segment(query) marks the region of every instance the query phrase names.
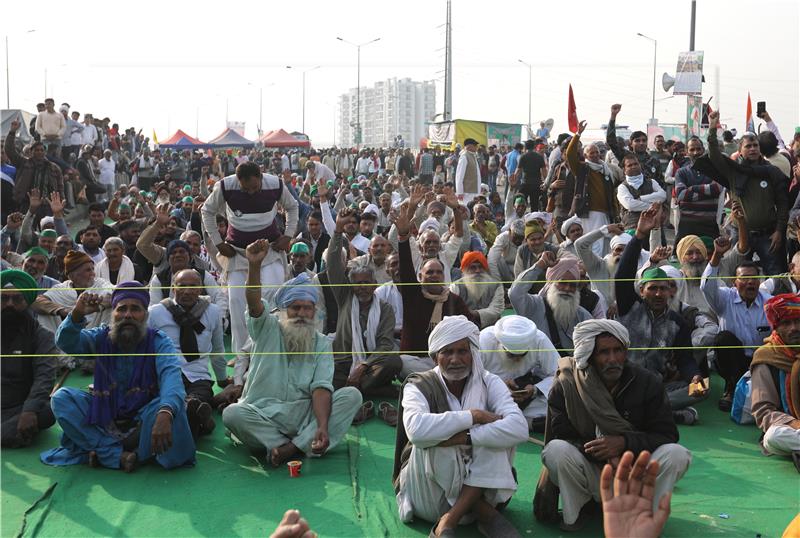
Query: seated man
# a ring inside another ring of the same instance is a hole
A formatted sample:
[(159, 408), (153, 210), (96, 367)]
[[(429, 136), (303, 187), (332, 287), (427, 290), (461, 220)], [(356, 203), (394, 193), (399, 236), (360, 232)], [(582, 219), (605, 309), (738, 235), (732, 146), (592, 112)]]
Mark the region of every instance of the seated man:
[(577, 253), (575, 243), (584, 233), (583, 224), (582, 220), (576, 215), (564, 220), (561, 226), (561, 235), (565, 238), (559, 246), (558, 256), (561, 257), (568, 255), (575, 257), (577, 257)]
[[(521, 219), (517, 219), (509, 226), (507, 230), (498, 235), (488, 254), (488, 258), (489, 272), (495, 280), (505, 282), (511, 282), (514, 278), (514, 265), (518, 249), (524, 243), (524, 223)], [(510, 284), (505, 284), (504, 287), (510, 286)]]
[(800, 295), (792, 293), (774, 296), (766, 302), (765, 311), (773, 332), (755, 352), (751, 363), (752, 385), (752, 413), (756, 423), (763, 433), (761, 443), (765, 453), (772, 455), (791, 456), (796, 468), (800, 473), (800, 362), (797, 348), (783, 347), (800, 345)]
[(435, 366), (430, 357), (425, 353), (428, 336), (433, 328), (446, 316), (463, 315), (477, 325), (481, 322), (479, 316), (473, 312), (459, 296), (451, 292), (445, 284), (446, 268), (438, 258), (434, 257), (424, 260), (418, 276), (414, 269), (409, 238), (410, 232), (410, 211), (408, 206), (403, 206), (396, 223), (399, 242), (400, 279), (404, 285), (399, 288), (403, 301), (403, 322), (400, 349), (408, 353), (401, 356), (403, 368), (399, 377), (404, 378), (412, 372), (429, 370)]
[(479, 328), (484, 328), (493, 325), (501, 316), (505, 306), (503, 286), (491, 276), (487, 259), (480, 251), (469, 251), (462, 257), (461, 264), (462, 278), (455, 281), (450, 285), (450, 291), (462, 298), (469, 308), (479, 316), (480, 320)]
[(599, 477), (603, 464), (609, 462), (616, 466), (624, 451), (632, 451), (635, 455), (644, 450), (649, 451), (660, 466), (655, 485), (654, 510), (664, 494), (671, 492), (676, 481), (682, 477), (691, 462), (691, 452), (677, 443), (679, 436), (661, 381), (649, 372), (627, 361), (627, 353), (630, 343), (627, 329), (621, 323), (610, 320), (589, 320), (578, 325), (575, 330), (576, 347), (573, 357), (562, 357), (559, 361), (559, 371), (548, 398), (547, 443), (542, 452), (543, 474), (548, 473), (550, 482), (559, 488), (563, 510), (561, 529), (569, 531), (581, 529), (583, 523), (579, 518), (582, 507), (590, 500), (600, 501)]
[[(552, 252), (555, 257), (558, 251), (558, 246), (546, 241), (546, 231), (540, 220), (527, 216), (524, 229), (525, 244), (518, 247), (514, 267), (514, 274), (518, 276), (522, 273), (536, 264), (541, 258), (544, 252)], [(534, 289), (538, 292), (542, 286), (540, 285)]]
[(151, 328), (161, 331), (174, 342), (179, 360), (186, 397), (187, 416), (194, 438), (212, 432), (216, 426), (212, 416), (213, 398), (213, 383), (209, 370), (210, 361), (220, 386), (227, 386), (227, 380), (223, 329), (218, 305), (212, 303), (207, 296), (201, 296), (202, 284), (199, 273), (193, 269), (184, 269), (173, 275), (172, 296), (155, 305), (150, 306), (148, 323)]
[(367, 265), (353, 266), (347, 275), (342, 255), (344, 225), (349, 218), (345, 212), (341, 212), (336, 221), (336, 227), (328, 248), (325, 261), (331, 288), (338, 306), (338, 317), (333, 349), (335, 357), (333, 385), (337, 389), (346, 385), (355, 387), (365, 395), (377, 395), (396, 396), (397, 391), (390, 385), (401, 369), (403, 363), (398, 355), (393, 353), (395, 320), (392, 306), (378, 299), (375, 293), (377, 283), (374, 270)]
[[(545, 334), (562, 356), (568, 356), (573, 346), (573, 331), (575, 326), (582, 321), (592, 319), (592, 315), (579, 305), (581, 298), (576, 285), (580, 277), (579, 262), (575, 257), (566, 257), (557, 262), (554, 254), (546, 251), (532, 267), (522, 272), (517, 278), (509, 291), (509, 298), (517, 314), (524, 316), (532, 320)], [(542, 276), (546, 276), (547, 283), (538, 294), (527, 293), (532, 282), (545, 280)]]
[(150, 289), (151, 305), (158, 304), (161, 300), (170, 296), (171, 284), (173, 275), (184, 269), (195, 269), (201, 277), (203, 288), (203, 295), (208, 295), (213, 303), (227, 306), (227, 298), (224, 293), (225, 289), (218, 286), (217, 282), (211, 273), (200, 266), (195, 266), (191, 248), (188, 243), (180, 239), (176, 239), (169, 242), (166, 248), (164, 256), (167, 261), (166, 265), (163, 269), (154, 271), (150, 283)]
[(4, 449), (29, 445), (37, 433), (52, 426), (55, 421), (50, 405), (50, 394), (54, 384), (58, 351), (54, 343), (53, 334), (41, 327), (33, 315), (30, 306), (36, 298), (36, 282), (28, 273), (13, 269), (0, 272), (0, 298), (2, 302), (2, 356), (0, 376), (2, 387), (2, 430), (0, 437)]
[[(670, 287), (671, 279), (663, 268), (655, 267), (645, 270), (637, 285), (634, 281), (643, 243), (660, 220), (660, 207), (655, 205), (641, 213), (635, 235), (625, 248), (617, 271), (615, 284), (619, 321), (628, 328), (633, 348), (639, 348), (628, 353), (628, 360), (633, 364), (646, 369), (660, 378), (664, 384), (673, 411), (674, 421), (692, 425), (698, 418), (697, 410), (690, 406), (704, 399), (706, 395), (689, 396), (690, 383), (702, 383), (703, 378), (691, 350), (691, 327), (680, 313), (670, 309), (671, 296), (677, 291)], [(661, 350), (662, 346), (671, 350)]]
[(528, 439), (528, 430), (524, 417), (501, 379), (483, 369), (478, 329), (464, 316), (452, 316), (446, 318), (433, 329), (429, 338), (430, 357), (438, 364), (434, 369), (409, 376), (403, 389), (396, 444), (393, 478), (400, 519), (406, 523), (417, 517), (435, 523), (431, 536), (454, 536), (454, 529), (465, 518), (479, 520), (479, 530), (486, 536), (519, 536), (509, 522), (499, 514), (496, 507), (507, 504), (517, 487), (513, 466), (515, 447)]
[(725, 381), (723, 396), (718, 403), (719, 410), (730, 412), (734, 388), (741, 377), (748, 370), (754, 350), (763, 343), (770, 333), (770, 327), (764, 311), (764, 305), (771, 296), (767, 293), (759, 290), (759, 267), (753, 262), (743, 261), (736, 269), (734, 287), (720, 286), (719, 277), (720, 262), (725, 254), (731, 247), (731, 241), (722, 235), (714, 240), (714, 250), (707, 266), (703, 273), (700, 286), (713, 313), (717, 316), (720, 331), (715, 342), (717, 346), (715, 364), (720, 375)]
[(306, 272), (311, 279), (316, 275), (310, 266), (313, 262), (309, 245), (303, 240), (295, 240), (290, 249), (288, 258), (289, 263), (287, 269), (287, 277), (294, 278)]
[[(95, 275), (95, 265), (91, 258), (85, 253), (76, 251), (69, 251), (64, 258), (64, 269), (68, 280), (51, 288), (37, 297), (32, 306), (33, 310), (38, 314), (38, 320), (45, 329), (49, 330), (55, 334), (60, 324), (67, 317), (79, 298), (78, 291), (85, 291), (100, 295), (103, 299), (96, 309), (89, 313), (86, 318), (86, 328), (98, 327), (108, 322), (111, 318), (111, 311), (110, 302), (112, 285), (106, 280)], [(92, 373), (94, 369), (94, 359), (90, 357), (65, 357), (60, 360), (71, 369), (80, 366), (85, 373)]]
[(387, 282), (391, 282), (391, 278), (387, 270), (386, 264), (387, 258), (392, 251), (392, 244), (384, 237), (380, 235), (373, 235), (367, 254), (360, 256), (354, 258), (347, 263), (349, 267), (366, 265), (372, 268), (375, 274), (376, 279), (379, 284), (383, 284)]
[(386, 259), (386, 268), (391, 280), (377, 287), (375, 294), (377, 298), (391, 306), (394, 312), (395, 320), (394, 336), (399, 346), (399, 341), (402, 329), (403, 317), (403, 303), (402, 296), (397, 286), (401, 281), (399, 268), (400, 264), (399, 254), (393, 251)]
[(529, 319), (519, 315), (509, 315), (501, 318), (496, 324), (481, 331), (480, 341), (485, 368), (505, 382), (511, 392), (511, 396), (523, 412), (530, 425), (543, 426), (547, 408), (547, 398), (553, 378), (556, 372), (559, 355), (545, 334)]
[(40, 294), (45, 290), (60, 284), (58, 280), (50, 277), (45, 274), (49, 260), (49, 253), (40, 247), (33, 247), (24, 253), (24, 261), (22, 267), (24, 271), (34, 278), (36, 284), (34, 287), (39, 288), (36, 294)]
[(86, 315), (98, 311), (103, 300), (101, 296), (87, 291), (81, 294), (70, 314), (59, 327), (56, 337), (58, 347), (70, 354), (97, 353), (92, 394), (73, 387), (62, 387), (52, 396), (52, 410), (63, 432), (60, 447), (43, 452), (40, 459), (46, 464), (60, 466), (84, 463), (132, 472), (137, 464), (153, 457), (163, 467), (167, 469), (195, 463), (195, 448), (185, 411), (185, 392), (181, 381), (179, 361), (171, 340), (166, 335), (147, 326), (149, 294), (139, 282), (125, 282), (115, 287), (111, 301), (113, 312), (111, 324), (85, 330)]
[(294, 457), (304, 454), (323, 455), (342, 440), (362, 402), (362, 395), (354, 387), (345, 387), (334, 392), (332, 384), (334, 369), (330, 343), (326, 337), (315, 330), (314, 319), (318, 295), (307, 275), (303, 274), (279, 288), (273, 299), (279, 310), (278, 317), (266, 312), (267, 302), (261, 297), (261, 266), (271, 245), (263, 239), (250, 244), (245, 251), (249, 266), (246, 292), (248, 333), (254, 344), (248, 372), (239, 401), (223, 410), (223, 422), (235, 437), (252, 451), (262, 453), (266, 451), (268, 463), (277, 467)]

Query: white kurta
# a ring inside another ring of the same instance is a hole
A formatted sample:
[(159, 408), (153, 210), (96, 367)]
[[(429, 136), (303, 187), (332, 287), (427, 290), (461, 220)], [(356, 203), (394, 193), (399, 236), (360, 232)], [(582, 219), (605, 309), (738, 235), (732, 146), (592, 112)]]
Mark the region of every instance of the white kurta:
[[(439, 414), (431, 413), (426, 398), (413, 384), (406, 384), (403, 394), (403, 423), (408, 437), (413, 446), (408, 463), (400, 473), (397, 500), (400, 518), (404, 522), (411, 521), (414, 516), (434, 522), (455, 503), (464, 485), (485, 488), (484, 497), (492, 506), (507, 501), (518, 487), (511, 471), (516, 447), (528, 439), (527, 423), (502, 380), (493, 374), (484, 372), (487, 389), (487, 410), (504, 418), (486, 425), (473, 425), (472, 415), (469, 409), (464, 409), (461, 402), (445, 388), (451, 411)], [(464, 430), (470, 430), (473, 446), (435, 447), (441, 442)], [(438, 366), (433, 370), (440, 373)], [(439, 373), (439, 380), (445, 384)]]
[(484, 367), (488, 371), (498, 376), (501, 380), (506, 381), (531, 373), (543, 379), (535, 385), (538, 391), (533, 400), (523, 411), (524, 416), (529, 419), (545, 416), (547, 411), (547, 397), (555, 374), (558, 368), (559, 355), (546, 335), (537, 328), (532, 336), (529, 345), (531, 350), (523, 357), (513, 363), (513, 367), (509, 367), (509, 361), (504, 361), (503, 356), (505, 352), (501, 351), (502, 347), (494, 333), (496, 327), (492, 326), (482, 329), (480, 339), (481, 355)]

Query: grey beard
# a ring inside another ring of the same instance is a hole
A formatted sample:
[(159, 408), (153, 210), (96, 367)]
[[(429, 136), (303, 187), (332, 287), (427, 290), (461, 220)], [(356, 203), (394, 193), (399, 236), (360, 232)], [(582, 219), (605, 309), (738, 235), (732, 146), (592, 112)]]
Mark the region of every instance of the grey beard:
[(313, 354), (315, 346), (316, 329), (313, 322), (304, 318), (288, 318), (286, 311), (280, 311), (278, 317), (286, 351), (293, 354), (289, 357), (299, 357)]
[(471, 373), (470, 369), (463, 369), (463, 373), (457, 374), (451, 374), (444, 369), (440, 369), (442, 377), (443, 377), (447, 380), (452, 381), (460, 381), (466, 379)]
[[(690, 278), (694, 278), (696, 279), (702, 276), (702, 274), (706, 266), (706, 262), (702, 262), (692, 263), (689, 262), (681, 264), (681, 269), (685, 276)], [(687, 283), (696, 283), (697, 286), (699, 286), (699, 280), (688, 280)]]
[(466, 273), (463, 275), (462, 282), (467, 292), (469, 299), (479, 308), (483, 305), (483, 301), (491, 290), (492, 287), (483, 283), (492, 281), (492, 277), (488, 273), (483, 272), (476, 274), (470, 273)]
[(558, 327), (566, 331), (568, 327), (575, 323), (577, 310), (580, 302), (580, 297), (578, 293), (568, 294), (562, 294), (554, 285), (547, 289), (546, 299), (553, 312), (553, 317)]
[(527, 354), (523, 355), (513, 356), (509, 356), (509, 354), (505, 352), (499, 352), (500, 366), (503, 371), (508, 372), (512, 372), (516, 370), (522, 362), (522, 360), (526, 358)]
[(147, 335), (147, 320), (146, 317), (144, 321), (140, 322), (129, 320), (125, 320), (117, 322), (112, 321), (109, 331), (109, 337), (114, 344), (118, 346), (121, 350), (128, 351), (134, 350), (138, 345)]

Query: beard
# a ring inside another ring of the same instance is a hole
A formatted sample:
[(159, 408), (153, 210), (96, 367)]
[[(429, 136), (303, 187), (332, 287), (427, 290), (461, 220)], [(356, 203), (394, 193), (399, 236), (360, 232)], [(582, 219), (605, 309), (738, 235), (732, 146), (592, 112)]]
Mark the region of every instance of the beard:
[(483, 302), (487, 295), (492, 291), (491, 286), (484, 283), (491, 282), (493, 278), (487, 273), (481, 272), (479, 273), (465, 273), (462, 278), (462, 281), (467, 291), (469, 299), (476, 305), (483, 305)]
[(2, 309), (0, 316), (2, 323), (3, 332), (7, 334), (13, 334), (16, 330), (17, 325), (26, 318), (26, 311), (21, 312), (11, 306)]
[(147, 317), (143, 321), (139, 322), (132, 320), (112, 321), (109, 332), (109, 337), (114, 344), (118, 346), (121, 350), (128, 351), (135, 349), (140, 342), (146, 337), (147, 331)]
[(547, 291), (546, 295), (546, 299), (553, 312), (553, 318), (559, 328), (565, 330), (575, 322), (577, 310), (580, 302), (580, 297), (578, 293), (567, 293), (561, 292), (554, 286), (550, 286)]
[[(681, 264), (681, 270), (684, 274), (687, 277), (696, 279), (702, 276), (702, 274), (706, 266), (706, 262), (697, 262), (695, 263), (687, 262)], [(687, 283), (696, 283), (699, 287), (699, 280), (694, 281), (692, 280), (688, 280)]]
[(610, 254), (605, 257), (605, 261), (608, 272), (611, 277), (614, 277), (616, 273), (619, 264), (620, 256), (617, 256)]
[[(284, 341), (286, 351), (290, 353), (300, 353), (310, 355), (314, 350), (315, 345), (316, 329), (313, 321), (303, 318), (289, 318), (286, 310), (280, 310), (278, 316), (279, 322)], [(296, 357), (299, 355), (292, 355)]]
[(501, 370), (504, 372), (515, 372), (519, 368), (522, 363), (523, 359), (527, 358), (527, 353), (520, 355), (512, 355), (506, 352), (502, 352), (498, 354)]
[(471, 368), (465, 368), (461, 370), (457, 370), (451, 371), (440, 368), (441, 375), (448, 381), (460, 381), (466, 379), (471, 373)]

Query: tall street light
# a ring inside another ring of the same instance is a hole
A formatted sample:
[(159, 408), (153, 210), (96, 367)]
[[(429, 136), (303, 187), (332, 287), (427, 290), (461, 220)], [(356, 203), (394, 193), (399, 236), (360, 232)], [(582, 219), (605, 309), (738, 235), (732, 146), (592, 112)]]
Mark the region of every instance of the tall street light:
[[(320, 64), (311, 68), (302, 71), (302, 131), (305, 135), (305, 102), (306, 90), (305, 92), (306, 84), (306, 73), (313, 71), (322, 67)], [(293, 68), (293, 66), (287, 66), (287, 68)]]
[(518, 62), (528, 67), (529, 73), (529, 82), (528, 95), (529, 99), (528, 108), (528, 128), (531, 129), (531, 122), (532, 118), (531, 111), (531, 106), (532, 84), (532, 66), (526, 62), (518, 58)]
[[(7, 109), (10, 109), (10, 79), (9, 56), (9, 37), (7, 34), (5, 37), (6, 75), (7, 83)], [(25, 32), (27, 34), (32, 33), (36, 31), (34, 28)]]
[(653, 76), (652, 104), (651, 109), (651, 120), (655, 119), (654, 111), (655, 103), (656, 81), (656, 70), (657, 48), (657, 40), (647, 36), (641, 33), (637, 33), (637, 36), (644, 38), (652, 42), (654, 46)]
[[(252, 82), (248, 82), (248, 85), (254, 87), (259, 87), (259, 123), (257, 129), (258, 135), (260, 139), (263, 129), (263, 91), (264, 87), (256, 84)], [(266, 86), (268, 88), (275, 85), (275, 83), (271, 83)]]
[(374, 39), (360, 44), (353, 43), (338, 36), (336, 39), (343, 42), (351, 45), (357, 48), (357, 109), (356, 132), (355, 140), (357, 149), (359, 147), (361, 142), (360, 105), (360, 51), (361, 47), (371, 44), (380, 40), (380, 37)]

